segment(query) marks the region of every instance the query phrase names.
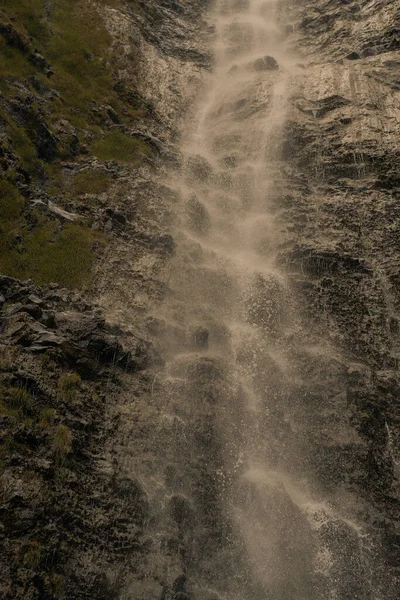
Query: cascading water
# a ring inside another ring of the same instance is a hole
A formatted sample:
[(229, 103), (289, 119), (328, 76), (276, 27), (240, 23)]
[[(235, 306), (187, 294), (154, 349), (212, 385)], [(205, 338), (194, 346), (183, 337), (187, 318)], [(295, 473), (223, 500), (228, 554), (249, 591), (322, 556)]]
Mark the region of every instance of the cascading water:
[(277, 260), (280, 242), (279, 207), (282, 133), (297, 60), (286, 51), (284, 29), (279, 17), (279, 0), (218, 0), (211, 16), (215, 30), (215, 65), (204, 85), (204, 92), (182, 136), (183, 169), (170, 176), (169, 185), (178, 191), (176, 238), (177, 250), (168, 283), (170, 292), (163, 309), (164, 333), (158, 339), (167, 363), (154, 388), (166, 426), (159, 433), (159, 443), (168, 464), (167, 486), (171, 513), (186, 541), (185, 558), (189, 571), (196, 573), (196, 580), (222, 598), (251, 600), (374, 599), (385, 598), (372, 575), (378, 560), (374, 545), (355, 518), (354, 498), (329, 481), (329, 461), (324, 465), (328, 481), (319, 481), (313, 465), (326, 460), (318, 457), (318, 436), (331, 435), (333, 446), (340, 437), (345, 448), (358, 448), (357, 434), (348, 426), (342, 367), (334, 351), (304, 331), (285, 274)]

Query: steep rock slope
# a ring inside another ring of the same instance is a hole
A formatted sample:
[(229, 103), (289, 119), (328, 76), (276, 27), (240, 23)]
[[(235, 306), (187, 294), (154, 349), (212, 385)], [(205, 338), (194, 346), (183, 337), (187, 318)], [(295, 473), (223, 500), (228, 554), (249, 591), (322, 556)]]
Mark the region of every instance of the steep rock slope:
[[(286, 3), (285, 11), (290, 18), (291, 44), (300, 61), (286, 129), (282, 160), (284, 183), (276, 201), (284, 232), (279, 261), (290, 271), (311, 344), (319, 340), (322, 346), (305, 359), (309, 377), (330, 381), (333, 373), (341, 385), (332, 393), (323, 392), (307, 402), (319, 413), (316, 429), (310, 427), (305, 452), (310, 470), (326, 490), (340, 490), (356, 495), (361, 520), (382, 546), (384, 557), (382, 581), (383, 598), (395, 597), (398, 579), (399, 519), (399, 380), (398, 375), (399, 331), (398, 274), (400, 262), (399, 252), (398, 171), (399, 143), (399, 76), (400, 60), (398, 36), (400, 5), (397, 1), (338, 2), (331, 1)], [(335, 414), (339, 411), (345, 416), (347, 433), (344, 439), (334, 433)]]

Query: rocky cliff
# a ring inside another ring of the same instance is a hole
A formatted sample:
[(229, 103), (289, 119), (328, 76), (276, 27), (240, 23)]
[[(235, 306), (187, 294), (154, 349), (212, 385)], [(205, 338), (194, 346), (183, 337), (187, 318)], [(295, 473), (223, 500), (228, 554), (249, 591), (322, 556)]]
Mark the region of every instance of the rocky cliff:
[[(213, 600), (234, 585), (253, 598), (265, 598), (251, 577), (242, 545), (221, 507), (221, 442), (213, 425), (220, 374), (211, 362), (200, 362), (190, 377), (205, 389), (206, 401), (192, 390), (198, 409), (184, 408), (181, 421), (163, 414), (165, 403), (173, 403), (176, 388), (161, 388), (164, 336), (184, 339), (188, 332), (166, 330), (165, 320), (154, 317), (170, 294), (169, 277), (175, 242), (171, 233), (178, 193), (165, 184), (165, 173), (180, 169), (179, 132), (211, 64), (212, 28), (205, 19), (210, 4), (205, 0), (121, 0), (0, 2), (0, 163), (1, 377), (0, 596), (11, 599), (37, 599)], [(277, 440), (291, 458), (293, 431), (306, 431), (297, 466), (312, 477), (317, 488), (335, 503), (354, 502), (354, 519), (364, 527), (372, 547), (376, 598), (395, 599), (398, 585), (400, 441), (398, 355), (400, 345), (398, 186), (399, 124), (399, 1), (285, 0), (280, 9), (282, 34), (298, 58), (274, 190), (274, 207), (281, 230), (279, 260), (291, 280), (293, 300), (302, 316), (297, 341), (288, 342), (297, 371), (295, 386), (273, 421), (272, 449)], [(350, 548), (339, 564), (340, 598), (355, 598), (369, 576), (353, 564), (352, 539), (341, 527), (324, 533), (331, 551), (342, 540)], [(195, 350), (207, 344), (207, 331), (196, 331), (189, 342)], [(302, 398), (302, 415), (294, 409), (293, 397)], [(168, 443), (177, 439), (173, 452)]]
[[(310, 470), (321, 484), (332, 490), (332, 484), (358, 497), (363, 521), (370, 524), (370, 535), (380, 540), (385, 555), (382, 582), (382, 598), (395, 598), (398, 578), (397, 556), (399, 551), (399, 470), (398, 289), (398, 176), (399, 132), (398, 98), (399, 47), (398, 30), (400, 7), (398, 2), (327, 2), (297, 2), (288, 6), (291, 43), (298, 54), (302, 73), (298, 76), (287, 122), (282, 161), (285, 182), (276, 201), (285, 235), (279, 258), (291, 274), (308, 332), (306, 344), (323, 343), (334, 349), (327, 363), (324, 349), (309, 348), (308, 376), (320, 378), (321, 374), (329, 381), (336, 370), (342, 382), (330, 395), (313, 394), (308, 400), (310, 413), (318, 412), (317, 424), (310, 427), (306, 453)], [(345, 444), (337, 428), (338, 413), (343, 413), (354, 434)]]
[(165, 286), (159, 274), (174, 249), (168, 230), (168, 190), (157, 183), (157, 166), (162, 160), (174, 164), (178, 159), (175, 143), (181, 117), (211, 59), (203, 49), (201, 15), (206, 3), (120, 0), (53, 2), (0, 2), (1, 85), (0, 108), (1, 346), (1, 560), (0, 594), (2, 598), (80, 598), (155, 597), (169, 589), (164, 579), (143, 581), (152, 544), (148, 533), (149, 509), (145, 491), (133, 472), (126, 474), (118, 463), (104, 461), (104, 448), (114, 447), (123, 415), (124, 392), (131, 397), (148, 392), (154, 377), (147, 369), (161, 362), (144, 338), (143, 309), (162, 297)]

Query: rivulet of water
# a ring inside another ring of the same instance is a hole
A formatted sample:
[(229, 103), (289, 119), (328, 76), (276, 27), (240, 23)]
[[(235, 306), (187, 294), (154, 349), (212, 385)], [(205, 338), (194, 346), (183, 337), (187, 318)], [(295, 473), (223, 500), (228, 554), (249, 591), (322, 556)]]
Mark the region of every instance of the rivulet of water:
[(285, 24), (278, 0), (217, 0), (209, 18), (215, 30), (214, 65), (182, 134), (183, 168), (171, 175), (168, 183), (180, 194), (176, 210), (176, 253), (168, 282), (169, 294), (161, 313), (164, 325), (160, 341), (167, 365), (156, 386), (162, 401), (166, 426), (165, 455), (170, 457), (168, 489), (173, 496), (172, 514), (188, 537), (184, 561), (204, 587), (225, 600), (364, 600), (381, 598), (371, 582), (374, 553), (367, 535), (352, 517), (352, 498), (326, 485), (317, 485), (313, 465), (318, 463), (318, 440), (327, 430), (337, 446), (358, 445), (344, 417), (343, 374), (338, 356), (321, 341), (309, 340), (303, 331), (287, 279), (277, 260), (280, 240), (279, 189), (282, 163), (282, 138), (297, 60), (285, 47)]

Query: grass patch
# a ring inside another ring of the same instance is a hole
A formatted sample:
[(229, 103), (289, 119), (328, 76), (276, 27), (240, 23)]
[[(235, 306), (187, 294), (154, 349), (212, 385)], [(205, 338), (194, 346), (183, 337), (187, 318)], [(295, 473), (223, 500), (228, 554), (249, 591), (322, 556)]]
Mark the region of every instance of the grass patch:
[(86, 194), (99, 194), (107, 191), (111, 181), (111, 176), (103, 171), (85, 170), (76, 174), (73, 180), (72, 187), (72, 193), (78, 196)]
[(26, 203), (14, 185), (10, 182), (4, 179), (0, 180), (0, 232), (3, 224), (3, 226), (7, 229), (11, 223), (19, 219)]
[(56, 282), (63, 286), (71, 288), (79, 288), (90, 282), (91, 267), (96, 256), (96, 251), (102, 244), (104, 238), (101, 234), (77, 223), (69, 223), (62, 227), (58, 222), (37, 213), (32, 213), (30, 224), (26, 224), (17, 231), (14, 230), (3, 236), (0, 242), (0, 271), (6, 275), (20, 279), (32, 278), (37, 284), (42, 285), (51, 282)]
[(0, 0), (0, 9), (6, 12), (9, 16), (16, 17), (16, 19), (13, 24), (17, 23), (23, 25), (28, 35), (38, 40), (42, 39), (48, 35), (48, 28), (46, 24), (44, 8), (45, 3), (41, 0)]
[(23, 417), (22, 411), (18, 409), (11, 409), (5, 405), (1, 402), (0, 403), (0, 416), (9, 418), (12, 422), (18, 423), (22, 421)]
[(21, 161), (22, 166), (31, 176), (35, 176), (39, 174), (41, 170), (41, 162), (38, 157), (36, 148), (30, 139), (24, 128), (17, 126), (10, 118), (7, 128), (12, 141), (13, 151), (17, 154)]
[(0, 64), (0, 88), (4, 91), (8, 89), (7, 82), (8, 77), (15, 78), (17, 77), (24, 78), (34, 74), (36, 69), (23, 53), (14, 48), (10, 47), (2, 36), (0, 36), (0, 55), (1, 59)]
[(101, 160), (115, 160), (122, 163), (135, 164), (139, 162), (143, 156), (150, 154), (150, 147), (136, 138), (127, 136), (120, 132), (115, 131), (106, 134), (103, 139), (93, 143), (91, 147), (92, 153)]
[[(20, 279), (32, 278), (39, 286), (53, 281), (70, 288), (79, 288), (90, 282), (91, 267), (96, 257), (96, 251), (103, 245), (104, 235), (78, 223), (69, 223), (64, 225), (35, 211), (23, 214), (26, 203), (12, 182), (2, 179), (0, 183), (0, 273)], [(102, 180), (98, 185), (104, 186), (106, 181)], [(84, 181), (83, 185), (90, 185)]]

